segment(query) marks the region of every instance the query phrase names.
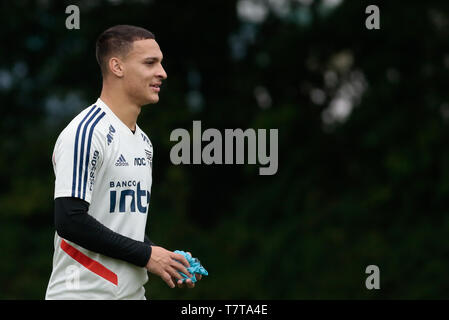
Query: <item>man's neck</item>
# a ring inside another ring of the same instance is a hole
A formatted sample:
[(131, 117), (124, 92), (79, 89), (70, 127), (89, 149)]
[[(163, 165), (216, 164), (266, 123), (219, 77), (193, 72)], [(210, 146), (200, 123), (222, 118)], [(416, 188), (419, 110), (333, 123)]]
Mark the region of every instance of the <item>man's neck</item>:
[(136, 123), (142, 107), (132, 103), (125, 97), (117, 93), (113, 90), (106, 89), (104, 85), (101, 93), (100, 98), (114, 113), (130, 130), (135, 131), (136, 129)]

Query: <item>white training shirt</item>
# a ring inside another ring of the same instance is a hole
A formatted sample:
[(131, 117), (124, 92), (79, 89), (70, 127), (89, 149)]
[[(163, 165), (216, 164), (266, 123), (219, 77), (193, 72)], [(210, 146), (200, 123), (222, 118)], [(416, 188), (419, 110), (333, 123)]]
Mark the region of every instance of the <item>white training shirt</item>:
[[(137, 126), (134, 134), (109, 108), (102, 100), (98, 99), (95, 104), (89, 107), (76, 116), (61, 133), (56, 142), (53, 154), (53, 165), (56, 178), (54, 198), (63, 197), (78, 197), (90, 203), (88, 213), (108, 228), (120, 234), (139, 241), (144, 241), (145, 230), (152, 183), (152, 165), (153, 147), (147, 135)], [(143, 286), (148, 280), (146, 269), (121, 260), (111, 258), (89, 250), (62, 238), (55, 231), (54, 246), (53, 267), (46, 294), (46, 299), (145, 299)]]

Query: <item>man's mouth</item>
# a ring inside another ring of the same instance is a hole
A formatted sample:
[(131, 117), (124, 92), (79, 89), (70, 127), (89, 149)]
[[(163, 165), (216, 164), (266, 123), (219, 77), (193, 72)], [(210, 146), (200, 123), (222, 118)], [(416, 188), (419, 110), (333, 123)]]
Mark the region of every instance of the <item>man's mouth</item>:
[(151, 84), (150, 86), (152, 89), (153, 90), (156, 92), (159, 92), (160, 90), (160, 85), (162, 84)]

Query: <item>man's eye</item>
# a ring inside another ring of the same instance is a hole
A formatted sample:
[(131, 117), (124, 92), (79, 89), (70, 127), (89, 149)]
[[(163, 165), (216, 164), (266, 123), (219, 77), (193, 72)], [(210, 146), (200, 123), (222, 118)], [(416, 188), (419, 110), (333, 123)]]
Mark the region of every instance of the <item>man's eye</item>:
[(152, 62), (146, 62), (146, 64), (150, 65), (154, 64), (154, 61), (150, 61)]

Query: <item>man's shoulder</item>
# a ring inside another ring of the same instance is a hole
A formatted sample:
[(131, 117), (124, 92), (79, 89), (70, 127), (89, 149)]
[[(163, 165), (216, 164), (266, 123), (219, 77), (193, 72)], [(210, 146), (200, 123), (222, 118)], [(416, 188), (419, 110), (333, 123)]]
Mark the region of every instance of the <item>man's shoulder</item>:
[(71, 134), (76, 133), (87, 134), (92, 131), (96, 133), (104, 131), (100, 129), (103, 129), (106, 125), (105, 120), (104, 122), (106, 111), (102, 110), (100, 106), (93, 104), (83, 110), (74, 117), (64, 129), (63, 131)]
[(107, 132), (109, 126), (105, 118), (106, 113), (97, 104), (93, 104), (83, 110), (72, 119), (67, 126), (63, 129), (58, 138), (58, 140), (64, 139), (65, 140), (75, 140), (90, 139), (93, 137), (99, 137), (106, 138)]

